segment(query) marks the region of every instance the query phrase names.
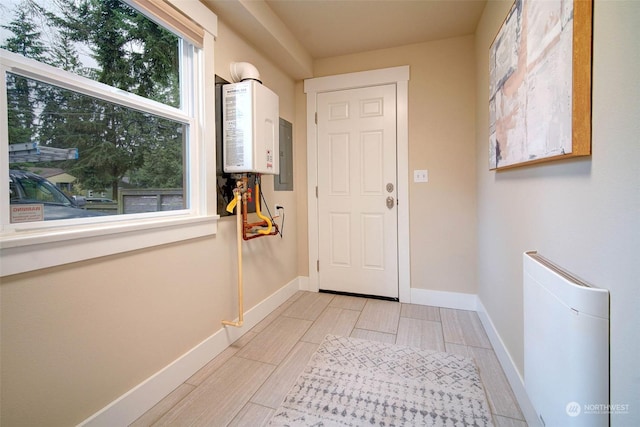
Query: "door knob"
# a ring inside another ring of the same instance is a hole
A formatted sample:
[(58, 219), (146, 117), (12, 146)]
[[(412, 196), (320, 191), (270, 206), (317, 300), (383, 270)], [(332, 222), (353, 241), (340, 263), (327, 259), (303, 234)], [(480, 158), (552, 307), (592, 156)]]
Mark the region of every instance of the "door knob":
[(395, 199), (392, 197), (390, 196), (386, 198), (386, 205), (388, 209), (392, 209), (393, 208), (395, 204)]

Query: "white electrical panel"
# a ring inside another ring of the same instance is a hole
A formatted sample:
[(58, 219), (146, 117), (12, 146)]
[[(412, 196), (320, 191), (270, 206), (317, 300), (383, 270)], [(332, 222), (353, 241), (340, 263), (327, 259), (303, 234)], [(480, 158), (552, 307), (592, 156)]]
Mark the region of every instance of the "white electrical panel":
[(248, 80), (242, 82), (230, 84), (223, 86), (223, 144), (224, 171), (228, 173), (244, 173), (279, 174), (279, 100), (276, 94), (255, 80)]

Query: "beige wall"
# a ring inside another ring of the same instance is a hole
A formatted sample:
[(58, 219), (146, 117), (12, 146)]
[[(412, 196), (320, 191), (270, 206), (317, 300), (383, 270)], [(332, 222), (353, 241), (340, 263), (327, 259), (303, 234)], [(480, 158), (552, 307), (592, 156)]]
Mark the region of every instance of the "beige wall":
[[(462, 37), (319, 60), (314, 63), (315, 77), (404, 65), (410, 65), (410, 79), (408, 87), (409, 109), (409, 171), (411, 276), (411, 288), (476, 294), (476, 206), (474, 134), (475, 104), (475, 81), (474, 36)], [(414, 169), (428, 169), (430, 182), (418, 184), (412, 182)]]
[[(2, 367), (1, 372), (2, 400), (0, 424), (8, 426), (26, 425), (67, 426), (79, 423), (172, 362), (220, 329), (222, 319), (233, 319), (237, 316), (235, 220), (227, 217), (219, 222), (219, 233), (215, 236), (3, 278), (0, 289)], [(244, 243), (245, 309), (249, 309), (298, 276), (297, 200), (295, 192), (273, 192), (273, 179), (265, 176), (263, 187), (271, 206), (277, 202), (285, 206), (287, 215), (283, 239), (271, 236)], [(264, 83), (279, 94), (281, 116), (292, 122), (295, 118), (295, 83), (263, 56), (255, 51), (220, 22), (216, 48), (216, 72), (228, 79), (230, 61), (250, 61), (260, 69)], [(215, 188), (212, 184), (209, 196), (215, 198)]]
[(479, 295), (503, 341), (522, 374), (523, 364), (522, 251), (535, 250), (585, 280), (610, 291), (611, 321), (611, 404), (629, 405), (629, 414), (614, 414), (611, 421), (614, 426), (640, 425), (640, 345), (637, 336), (640, 319), (640, 288), (638, 279), (640, 275), (640, 156), (640, 104), (636, 95), (640, 93), (640, 56), (637, 42), (640, 38), (640, 3), (633, 1), (596, 1), (594, 8), (594, 40), (592, 125), (592, 158), (543, 164), (499, 172), (488, 172), (488, 49), (512, 2), (490, 1), (487, 6), (477, 31), (476, 46), (477, 70), (477, 143)]

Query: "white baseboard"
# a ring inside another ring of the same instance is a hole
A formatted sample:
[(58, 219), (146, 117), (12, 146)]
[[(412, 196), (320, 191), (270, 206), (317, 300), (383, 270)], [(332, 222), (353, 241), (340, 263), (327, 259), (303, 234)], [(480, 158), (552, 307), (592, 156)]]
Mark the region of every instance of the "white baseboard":
[(453, 292), (439, 291), (411, 288), (411, 304), (427, 305), (448, 308), (476, 311), (478, 298), (476, 294), (472, 294)]
[(527, 423), (531, 427), (543, 427), (537, 416), (536, 412), (526, 392), (523, 379), (518, 370), (511, 356), (499, 335), (493, 323), (479, 297), (477, 303), (477, 313), (493, 347), (495, 353), (503, 369), (521, 409)]
[(220, 330), (173, 362), (96, 413), (78, 425), (82, 426), (98, 427), (125, 426), (130, 424), (151, 408), (211, 360), (263, 319), (300, 289), (304, 281), (302, 277), (298, 277), (246, 312), (244, 316), (244, 325), (240, 328), (227, 327)]

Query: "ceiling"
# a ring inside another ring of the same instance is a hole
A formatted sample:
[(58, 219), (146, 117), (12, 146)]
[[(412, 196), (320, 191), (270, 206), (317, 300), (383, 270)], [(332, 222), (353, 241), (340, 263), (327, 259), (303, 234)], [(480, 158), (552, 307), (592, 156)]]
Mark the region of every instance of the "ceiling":
[(471, 34), (475, 32), (476, 27), (485, 5), (486, 0), (266, 0), (267, 4), (284, 23), (314, 59), (343, 55)]
[(312, 76), (313, 60), (331, 57), (473, 34), (484, 9), (487, 0), (200, 0), (214, 11), (221, 20), (261, 51), (268, 52), (272, 60), (296, 78), (306, 78)]

